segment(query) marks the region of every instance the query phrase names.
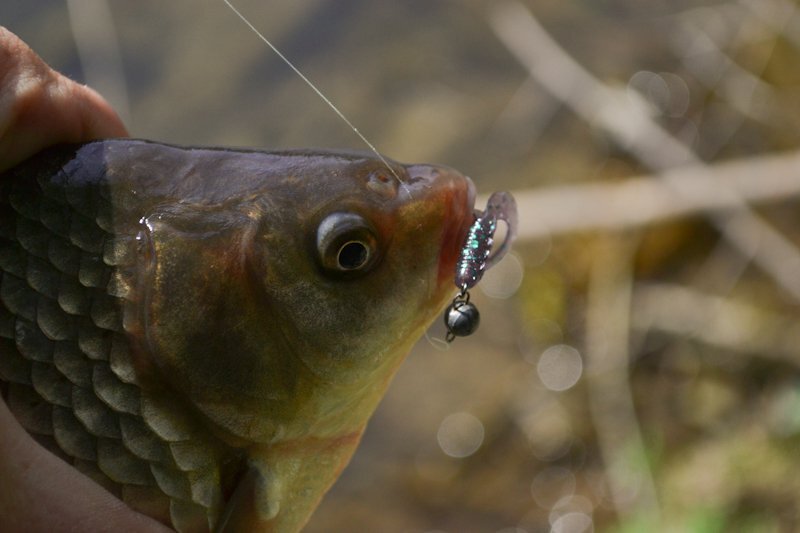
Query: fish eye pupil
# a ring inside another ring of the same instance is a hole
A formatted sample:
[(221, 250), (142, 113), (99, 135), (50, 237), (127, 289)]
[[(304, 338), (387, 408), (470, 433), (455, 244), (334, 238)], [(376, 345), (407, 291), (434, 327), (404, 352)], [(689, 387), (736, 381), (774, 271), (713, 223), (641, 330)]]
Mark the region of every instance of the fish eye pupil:
[(361, 276), (371, 271), (376, 264), (381, 254), (376, 232), (371, 223), (359, 214), (350, 212), (334, 212), (325, 217), (318, 225), (316, 235), (316, 250), (320, 266), (329, 274), (335, 277), (340, 276), (344, 279), (348, 279)]
[(342, 246), (338, 252), (337, 261), (340, 267), (344, 270), (354, 270), (363, 266), (367, 261), (369, 257), (368, 249), (364, 243), (357, 241), (349, 241)]

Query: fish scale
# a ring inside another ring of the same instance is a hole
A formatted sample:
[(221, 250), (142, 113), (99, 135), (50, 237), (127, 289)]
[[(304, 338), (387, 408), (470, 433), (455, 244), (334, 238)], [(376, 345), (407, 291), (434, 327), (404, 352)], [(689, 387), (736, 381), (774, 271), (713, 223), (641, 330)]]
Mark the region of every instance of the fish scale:
[(69, 177), (56, 173), (54, 179), (45, 183), (7, 178), (0, 193), (0, 285), (0, 334), (4, 356), (0, 357), (0, 382), (10, 408), (22, 425), (46, 446), (137, 509), (169, 521), (179, 530), (212, 529), (222, 497), (214, 449), (190, 428), (175, 429), (158, 404), (148, 400), (144, 408), (135, 380), (121, 314), (122, 298), (128, 291), (124, 270), (131, 257), (125, 249), (133, 237), (116, 237), (108, 233), (110, 216), (103, 209), (104, 198), (87, 183), (70, 187)]

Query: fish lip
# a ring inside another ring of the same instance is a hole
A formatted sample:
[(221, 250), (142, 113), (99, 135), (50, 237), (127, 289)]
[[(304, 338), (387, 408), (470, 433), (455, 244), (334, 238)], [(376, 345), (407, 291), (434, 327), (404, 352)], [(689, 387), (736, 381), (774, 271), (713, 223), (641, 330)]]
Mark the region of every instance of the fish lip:
[(477, 194), (475, 185), (471, 178), (465, 175), (465, 179), (467, 183), (467, 206), (474, 211), (475, 202)]
[(469, 230), (475, 219), (475, 212), (476, 188), (471, 178), (455, 173), (457, 179), (453, 179), (447, 204), (448, 208), (445, 225), (442, 235), (437, 283), (441, 287), (446, 287), (448, 280), (455, 288), (455, 279), (456, 263), (461, 253), (464, 241)]
[(461, 252), (468, 231), (475, 219), (474, 205), (476, 198), (476, 187), (472, 180), (458, 171), (446, 166), (422, 164), (404, 166), (409, 179), (398, 191), (398, 199), (400, 203), (433, 202), (441, 206), (441, 223), (439, 237), (438, 269), (435, 281), (435, 288), (432, 292), (432, 297), (440, 299), (449, 282), (455, 286), (456, 263)]

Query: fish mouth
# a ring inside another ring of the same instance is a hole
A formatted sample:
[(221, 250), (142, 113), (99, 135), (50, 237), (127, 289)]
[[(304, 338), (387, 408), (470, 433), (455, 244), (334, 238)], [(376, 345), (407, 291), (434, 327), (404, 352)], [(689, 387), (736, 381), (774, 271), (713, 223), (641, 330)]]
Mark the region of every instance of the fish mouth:
[(456, 266), (457, 261), (461, 253), (468, 232), (475, 219), (475, 210), (474, 206), (476, 194), (475, 186), (470, 178), (459, 174), (454, 188), (450, 192), (450, 196), (448, 204), (449, 210), (442, 238), (437, 281), (440, 286), (448, 281), (454, 285)]
[(437, 202), (444, 209), (437, 277), (437, 286), (441, 289), (447, 287), (448, 282), (454, 284), (456, 264), (469, 229), (475, 219), (474, 205), (476, 196), (475, 186), (470, 178), (449, 167), (429, 165), (416, 165), (408, 167), (412, 190), (408, 191), (413, 195), (418, 187), (427, 189), (423, 194)]

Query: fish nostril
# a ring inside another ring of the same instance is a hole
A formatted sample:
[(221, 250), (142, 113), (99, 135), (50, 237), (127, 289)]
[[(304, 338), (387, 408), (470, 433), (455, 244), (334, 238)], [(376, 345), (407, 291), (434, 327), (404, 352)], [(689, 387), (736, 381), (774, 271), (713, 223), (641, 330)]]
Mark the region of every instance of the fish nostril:
[(430, 185), (437, 181), (444, 173), (439, 169), (435, 167), (427, 165), (415, 165), (407, 168), (407, 183), (411, 184)]

